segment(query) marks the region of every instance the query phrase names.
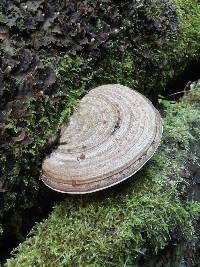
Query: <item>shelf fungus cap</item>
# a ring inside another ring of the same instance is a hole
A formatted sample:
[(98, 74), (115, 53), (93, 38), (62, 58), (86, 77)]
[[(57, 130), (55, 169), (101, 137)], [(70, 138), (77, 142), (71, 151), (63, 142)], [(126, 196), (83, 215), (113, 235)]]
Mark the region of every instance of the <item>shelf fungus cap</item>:
[(110, 84), (97, 87), (82, 98), (79, 105), (70, 118), (68, 124), (63, 127), (58, 147), (48, 156), (44, 159), (42, 167), (42, 181), (49, 187), (57, 191), (66, 193), (79, 194), (90, 193), (110, 187), (121, 182), (130, 177), (135, 173), (151, 158), (158, 146), (161, 139), (162, 131), (161, 117), (159, 113), (148, 99), (136, 91), (124, 86), (117, 84)]

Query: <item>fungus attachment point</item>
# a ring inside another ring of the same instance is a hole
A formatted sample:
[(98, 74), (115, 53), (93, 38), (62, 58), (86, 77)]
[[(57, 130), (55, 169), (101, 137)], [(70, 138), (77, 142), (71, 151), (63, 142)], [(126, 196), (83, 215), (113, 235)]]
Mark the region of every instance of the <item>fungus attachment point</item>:
[(161, 118), (159, 113), (148, 99), (136, 91), (124, 86), (116, 84), (117, 85), (104, 85), (91, 90), (87, 95), (83, 97), (78, 108), (71, 116), (68, 124), (64, 127), (59, 141), (60, 145), (47, 157), (44, 159), (42, 167), (42, 179), (45, 184), (56, 191), (74, 194), (81, 194), (94, 192), (114, 185), (128, 178), (138, 171), (152, 156), (159, 144), (161, 138), (162, 130)]

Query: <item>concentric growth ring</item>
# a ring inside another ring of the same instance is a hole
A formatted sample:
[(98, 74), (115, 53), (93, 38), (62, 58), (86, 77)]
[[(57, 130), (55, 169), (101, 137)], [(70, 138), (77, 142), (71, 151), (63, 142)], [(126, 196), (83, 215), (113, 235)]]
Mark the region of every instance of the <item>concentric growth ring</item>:
[(139, 93), (124, 86), (116, 84), (117, 85), (104, 85), (91, 90), (80, 102), (78, 109), (74, 111), (68, 123), (63, 129), (58, 148), (45, 158), (42, 168), (42, 179), (47, 186), (57, 191), (75, 194), (88, 193), (104, 189), (120, 182), (131, 176), (143, 166), (154, 153), (161, 139), (162, 129), (160, 114), (153, 106), (149, 100)]

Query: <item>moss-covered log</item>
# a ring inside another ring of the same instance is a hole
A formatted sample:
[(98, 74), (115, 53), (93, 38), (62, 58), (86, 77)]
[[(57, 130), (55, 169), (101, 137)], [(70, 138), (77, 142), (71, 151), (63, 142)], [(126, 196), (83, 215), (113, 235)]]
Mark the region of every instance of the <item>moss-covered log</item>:
[(130, 180), (111, 190), (84, 197), (69, 197), (62, 203), (56, 206), (48, 219), (36, 225), (25, 242), (19, 245), (15, 252), (15, 256), (7, 262), (6, 266), (10, 267), (47, 266), (134, 266), (139, 255), (157, 251), (165, 247), (169, 242), (174, 234), (181, 240), (191, 240), (195, 235), (193, 225), (193, 219), (200, 210), (200, 204), (189, 201), (184, 197), (186, 191), (187, 183), (180, 175), (183, 170), (188, 159), (195, 161), (195, 155), (191, 149), (198, 143), (200, 119), (199, 103), (200, 99), (200, 87), (188, 95), (180, 102), (170, 108), (164, 121), (164, 133), (162, 143), (157, 152), (146, 166)]
[(189, 61), (198, 58), (200, 47), (200, 8), (197, 0), (176, 0), (172, 2), (167, 0), (115, 1), (108, 0), (102, 1), (72, 1), (20, 1), (2, 0), (0, 4), (0, 52), (1, 56), (0, 65), (0, 123), (0, 166), (0, 220), (3, 232), (2, 240), (6, 240), (7, 234), (11, 232), (22, 239), (21, 233), (27, 222), (27, 213), (40, 210), (39, 201), (46, 192), (39, 180), (42, 159), (46, 152), (55, 140), (54, 136), (59, 130), (61, 124), (68, 116), (76, 102), (86, 91), (101, 84), (110, 83), (121, 83), (137, 90), (154, 99), (164, 90), (166, 84), (183, 70)]

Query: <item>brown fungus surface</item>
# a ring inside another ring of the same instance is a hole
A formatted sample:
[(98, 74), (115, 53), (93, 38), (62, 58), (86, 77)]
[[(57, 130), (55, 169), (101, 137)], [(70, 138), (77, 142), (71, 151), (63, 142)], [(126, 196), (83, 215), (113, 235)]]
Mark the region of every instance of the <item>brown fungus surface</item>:
[(58, 147), (47, 157), (44, 160), (42, 168), (42, 179), (46, 185), (55, 190), (62, 192), (77, 194), (94, 192), (114, 185), (130, 177), (136, 172), (148, 161), (155, 151), (159, 144), (162, 132), (162, 126), (159, 112), (155, 109), (149, 100), (139, 93), (124, 86), (116, 84), (117, 85), (103, 85), (92, 90), (81, 100), (79, 105), (72, 115), (67, 125), (63, 128)]

